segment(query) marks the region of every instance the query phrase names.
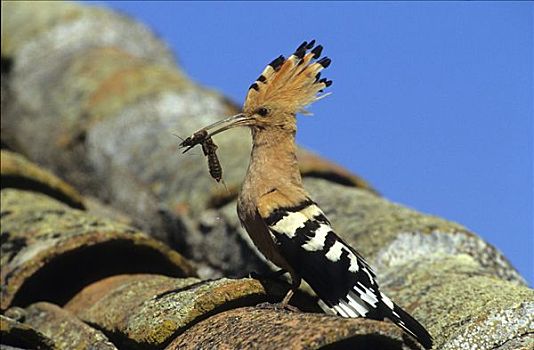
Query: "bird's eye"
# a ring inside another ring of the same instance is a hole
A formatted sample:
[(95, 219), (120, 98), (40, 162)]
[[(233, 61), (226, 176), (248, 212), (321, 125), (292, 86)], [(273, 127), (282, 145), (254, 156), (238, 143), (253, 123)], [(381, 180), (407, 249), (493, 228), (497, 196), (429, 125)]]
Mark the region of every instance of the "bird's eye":
[(269, 111), (268, 109), (264, 107), (261, 107), (256, 110), (256, 114), (260, 115), (260, 116), (264, 117), (268, 115)]

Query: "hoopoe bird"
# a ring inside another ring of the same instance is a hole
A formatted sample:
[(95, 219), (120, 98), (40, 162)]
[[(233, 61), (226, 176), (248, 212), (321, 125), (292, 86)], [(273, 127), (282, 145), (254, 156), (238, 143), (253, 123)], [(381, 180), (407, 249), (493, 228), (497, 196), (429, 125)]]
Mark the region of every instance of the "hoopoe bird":
[(209, 137), (232, 128), (241, 126), (250, 127), (253, 143), (249, 166), (238, 199), (237, 208), (239, 219), (254, 243), (265, 257), (291, 275), (292, 287), (281, 303), (285, 307), (303, 279), (307, 282), (321, 300), (336, 314), (343, 317), (365, 317), (378, 320), (388, 318), (413, 337), (427, 349), (432, 348), (432, 337), (421, 324), (379, 290), (375, 274), (363, 257), (336, 234), (326, 216), (304, 188), (297, 161), (295, 138), (297, 113), (307, 113), (304, 108), (313, 102), (326, 96), (323, 90), (331, 85), (332, 81), (320, 77), (321, 71), (330, 65), (331, 61), (328, 57), (320, 58), (323, 47), (312, 42), (303, 42), (289, 58), (279, 57), (272, 61), (250, 87), (241, 113), (203, 128), (181, 144), (192, 147)]

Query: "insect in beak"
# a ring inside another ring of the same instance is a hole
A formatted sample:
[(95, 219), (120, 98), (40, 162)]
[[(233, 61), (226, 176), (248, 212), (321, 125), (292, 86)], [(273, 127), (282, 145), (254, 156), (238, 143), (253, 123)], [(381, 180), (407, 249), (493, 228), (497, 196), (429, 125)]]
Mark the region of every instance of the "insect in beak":
[[(217, 134), (232, 128), (242, 126), (247, 126), (252, 119), (244, 114), (240, 113), (238, 114), (216, 122), (199, 130), (189, 137), (184, 140), (180, 145), (181, 148), (188, 147), (182, 152), (184, 153), (188, 151), (195, 146), (202, 143), (206, 140)], [(210, 132), (213, 128), (214, 130)]]

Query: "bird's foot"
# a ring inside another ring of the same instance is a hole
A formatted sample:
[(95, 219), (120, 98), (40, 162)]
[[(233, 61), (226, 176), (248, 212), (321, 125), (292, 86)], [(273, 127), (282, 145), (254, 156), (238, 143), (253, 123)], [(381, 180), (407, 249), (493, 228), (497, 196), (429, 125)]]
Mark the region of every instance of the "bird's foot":
[(303, 312), (296, 307), (288, 304), (283, 305), (285, 304), (283, 302), (275, 303), (264, 302), (264, 303), (257, 304), (256, 307), (262, 309), (271, 309), (276, 311), (281, 310), (285, 310), (295, 312)]

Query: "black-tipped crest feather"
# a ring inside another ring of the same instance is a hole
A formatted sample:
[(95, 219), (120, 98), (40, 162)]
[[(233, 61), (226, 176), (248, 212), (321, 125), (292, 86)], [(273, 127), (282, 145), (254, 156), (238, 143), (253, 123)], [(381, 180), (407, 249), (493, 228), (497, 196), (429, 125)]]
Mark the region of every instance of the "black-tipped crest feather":
[(273, 104), (286, 110), (288, 113), (293, 114), (301, 112), (306, 113), (304, 107), (312, 103), (324, 95), (318, 95), (326, 87), (330, 86), (331, 82), (326, 79), (320, 80), (320, 71), (329, 66), (331, 61), (328, 57), (319, 58), (324, 48), (320, 45), (315, 46), (315, 39), (309, 42), (305, 41), (298, 46), (296, 50), (287, 60), (282, 54), (272, 61), (256, 81), (251, 86), (245, 102), (244, 110), (254, 111), (263, 104)]

